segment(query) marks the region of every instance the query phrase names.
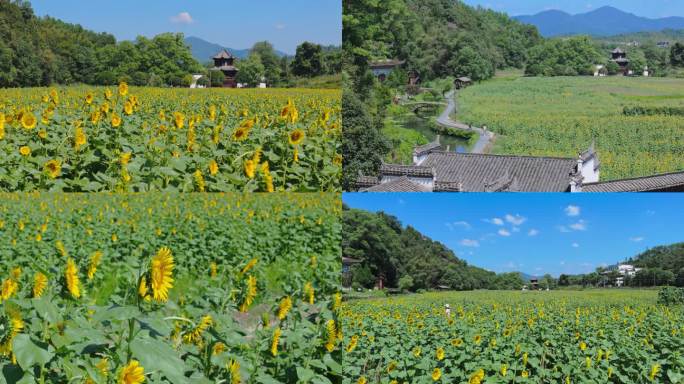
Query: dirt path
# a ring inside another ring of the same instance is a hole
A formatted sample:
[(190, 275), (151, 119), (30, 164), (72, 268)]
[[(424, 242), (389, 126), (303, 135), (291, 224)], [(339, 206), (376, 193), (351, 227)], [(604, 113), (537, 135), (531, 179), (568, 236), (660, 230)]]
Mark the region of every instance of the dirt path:
[(451, 113), (456, 110), (455, 95), (455, 91), (453, 90), (448, 93), (445, 96), (447, 102), (447, 106), (440, 116), (436, 119), (437, 123), (443, 126), (477, 132), (479, 134), (479, 138), (477, 142), (473, 147), (470, 153), (480, 154), (484, 153), (489, 146), (494, 137), (493, 133), (478, 127), (472, 127), (461, 122), (452, 120), (450, 117)]

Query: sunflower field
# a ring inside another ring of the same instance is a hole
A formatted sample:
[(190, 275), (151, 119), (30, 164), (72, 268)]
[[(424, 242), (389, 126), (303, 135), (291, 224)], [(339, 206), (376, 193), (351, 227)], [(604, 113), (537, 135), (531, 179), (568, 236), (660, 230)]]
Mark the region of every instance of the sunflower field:
[(459, 91), (458, 98), (459, 109), (457, 119), (478, 126), (485, 125), (498, 135), (494, 143), (493, 153), (532, 156), (575, 157), (595, 142), (601, 164), (601, 181), (646, 176), (684, 170), (684, 117), (675, 115), (625, 115), (625, 109), (670, 110), (684, 108), (684, 79), (664, 78), (600, 77), (573, 77), (532, 78), (528, 77), (496, 79)]
[(77, 192), (112, 191), (252, 192), (257, 191), (339, 191), (342, 160), (340, 149), (341, 123), (341, 93), (337, 90), (270, 89), (182, 89), (136, 88), (123, 83), (116, 87), (74, 87), (7, 89), (0, 90), (0, 191), (54, 191)]
[(0, 383), (231, 383), (341, 383), (341, 331), (337, 317), (341, 303), (339, 291), (341, 197), (337, 194), (316, 193), (242, 194), (165, 193), (109, 194), (26, 194), (3, 194), (0, 199)]
[[(591, 291), (519, 292), (490, 291), (435, 293), (353, 301), (344, 304), (340, 314), (344, 336), (343, 344), (344, 384), (449, 383), (684, 383), (684, 306), (667, 307), (656, 304), (656, 291), (618, 290), (596, 290)], [(450, 304), (450, 316), (445, 312), (446, 304)]]

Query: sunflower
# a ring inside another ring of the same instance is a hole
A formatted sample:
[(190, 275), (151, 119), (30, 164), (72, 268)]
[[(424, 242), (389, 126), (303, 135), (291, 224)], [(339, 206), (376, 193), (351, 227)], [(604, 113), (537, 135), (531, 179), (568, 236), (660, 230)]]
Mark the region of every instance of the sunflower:
[(90, 120), (92, 124), (97, 124), (99, 121), (101, 117), (101, 112), (99, 111), (95, 111), (91, 113)]
[(357, 384), (367, 384), (367, 379), (363, 376), (358, 379)]
[(48, 280), (46, 276), (42, 273), (41, 272), (37, 272), (34, 277), (34, 279), (33, 296), (36, 298), (41, 297), (47, 285)]
[(67, 289), (73, 298), (79, 298), (81, 295), (80, 288), (80, 284), (77, 267), (73, 259), (69, 258), (67, 260), (67, 265), (65, 271), (65, 280)]
[(1, 286), (0, 291), (0, 301), (10, 299), (18, 290), (18, 284), (13, 278), (9, 278), (4, 280)]
[(225, 351), (226, 349), (226, 345), (222, 342), (217, 342), (213, 345), (212, 350), (212, 355), (217, 355)]
[(452, 339), (451, 341), (451, 345), (455, 347), (461, 346), (463, 342), (461, 338), (456, 338), (458, 339)]
[(274, 331), (272, 338), (271, 347), (270, 351), (273, 356), (277, 356), (278, 350), (279, 339), (281, 335), (281, 330), (278, 326)]
[(326, 328), (327, 338), (326, 342), (325, 347), (328, 352), (332, 352), (334, 350), (337, 338), (337, 331), (335, 322), (332, 318), (326, 322)]
[(12, 313), (10, 314), (4, 314), (0, 315), (0, 329), (3, 333), (0, 333), (0, 355), (7, 356), (12, 353), (12, 349), (13, 339), (24, 329), (24, 323), (19, 314), (20, 313)]
[(397, 366), (397, 362), (396, 361), (392, 361), (388, 364), (387, 368), (387, 372), (388, 374), (395, 370)]
[(122, 167), (125, 167), (129, 162), (131, 158), (132, 154), (131, 152), (122, 152), (119, 157), (119, 161)]
[(213, 318), (209, 315), (205, 315), (200, 321), (197, 326), (190, 330), (190, 331), (183, 335), (183, 339), (186, 343), (191, 344), (189, 343), (194, 343), (199, 345), (202, 341), (202, 335), (213, 323)]
[(89, 267), (87, 272), (87, 276), (89, 280), (92, 280), (99, 264), (103, 254), (102, 253), (101, 251), (96, 251), (91, 255)]
[(582, 349), (582, 351), (586, 350), (587, 346), (585, 342), (580, 342), (579, 347), (581, 351)]
[(231, 378), (230, 380), (230, 384), (239, 384), (241, 383), (240, 368), (240, 364), (235, 360), (230, 360), (227, 366)]
[(445, 356), (445, 352), (443, 348), (439, 347), (436, 350), (436, 357), (438, 361), (439, 361), (443, 360)]
[(239, 308), (240, 312), (247, 312), (248, 308), (252, 304), (257, 293), (257, 281), (254, 276), (250, 275), (246, 281), (246, 291), (245, 296)]
[(118, 375), (118, 379), (117, 384), (142, 384), (145, 380), (144, 369), (137, 360), (131, 360), (126, 366), (121, 369)]
[(131, 115), (133, 112), (133, 105), (128, 101), (127, 100), (124, 104), (124, 113), (127, 115)]
[(209, 171), (212, 176), (215, 176), (218, 172), (218, 163), (214, 160), (212, 159), (209, 164)]
[(174, 121), (174, 126), (175, 124), (176, 128), (181, 129), (184, 127), (185, 123), (185, 116), (183, 113), (179, 112), (175, 112), (173, 113)]
[(306, 297), (308, 300), (309, 304), (313, 305), (314, 303), (314, 296), (315, 292), (313, 287), (311, 283), (307, 282), (305, 285), (304, 289), (304, 293)]
[(249, 271), (258, 263), (258, 259), (257, 258), (253, 258), (251, 259), (250, 259), (243, 269), (240, 271), (240, 275), (244, 275), (245, 274)]
[(358, 335), (353, 335), (351, 338), (350, 342), (346, 349), (346, 352), (349, 353), (353, 351), (356, 347), (358, 343)]
[(151, 262), (151, 279), (150, 283), (153, 293), (153, 297), (156, 301), (163, 302), (168, 301), (168, 292), (173, 286), (173, 280), (172, 276), (174, 265), (173, 257), (170, 249), (166, 247), (162, 247), (153, 258)]
[(120, 116), (115, 113), (114, 112), (112, 116), (111, 123), (112, 127), (117, 128), (121, 125), (122, 120)]
[(483, 381), (485, 374), (483, 369), (480, 369), (474, 373), (470, 378), (469, 380), (469, 384), (479, 384)]
[(507, 373), (508, 367), (506, 364), (502, 364), (500, 368), (500, 371), (501, 375), (505, 377)]
[(277, 316), (281, 321), (284, 320), (287, 315), (292, 307), (292, 300), (289, 296), (285, 296), (280, 302), (278, 306)]
[(527, 370), (523, 370), (521, 373), (521, 377), (526, 378), (530, 377), (529, 376), (529, 372)]
[(217, 265), (215, 262), (211, 262), (210, 267), (210, 277), (212, 278), (216, 278), (217, 274)]
[(58, 177), (60, 175), (61, 171), (61, 162), (58, 160), (52, 159), (54, 160), (50, 160), (44, 164), (44, 172), (47, 173), (50, 178), (54, 179)]
[(343, 158), (341, 154), (335, 154), (335, 155), (333, 158), (333, 159), (332, 163), (337, 166), (342, 166)]
[(290, 98), (287, 105), (281, 110), (281, 117), (285, 118), (288, 122), (293, 124), (294, 123), (298, 120), (298, 115), (299, 117), (298, 110)]
[(22, 146), (21, 148), (20, 146), (19, 153), (23, 156), (29, 156), (31, 153), (31, 148), (27, 146)]
[(200, 193), (201, 192), (205, 192), (205, 181), (202, 173), (201, 170), (197, 169), (194, 173), (195, 182)]
[(234, 131), (232, 135), (232, 139), (235, 141), (242, 141), (246, 140), (249, 134), (249, 128), (239, 127)]
[(121, 82), (118, 87), (118, 91), (120, 96), (126, 96), (128, 93), (129, 88), (127, 83), (125, 82)]
[(92, 104), (94, 97), (92, 93), (90, 92), (88, 92), (85, 98), (85, 103), (89, 105)]
[(78, 127), (75, 132), (74, 142), (75, 146), (75, 149), (78, 151), (80, 147), (86, 144), (87, 143), (87, 139), (85, 134), (82, 128)]
[(288, 140), (290, 144), (291, 145), (297, 145), (301, 144), (305, 137), (305, 133), (301, 130), (297, 129), (288, 134)]
[(106, 100), (110, 100), (112, 97), (113, 93), (108, 87), (104, 92), (104, 96)]
[(248, 178), (252, 179), (255, 177), (256, 169), (257, 164), (252, 160), (250, 159), (245, 161), (244, 166), (245, 174)]
[(293, 157), (293, 161), (296, 163), (299, 162), (299, 154), (298, 149), (295, 148), (294, 151)]
[(5, 132), (4, 125), (5, 127), (5, 116), (1, 111), (0, 113), (0, 140), (4, 138)]
[(149, 301), (151, 297), (147, 294), (149, 289), (147, 283), (146, 277), (143, 275), (140, 280), (140, 285), (139, 283), (138, 291), (139, 295), (147, 301)]
[(438, 381), (441, 377), (442, 374), (440, 369), (438, 368), (434, 368), (433, 373), (432, 371), (431, 377), (433, 381)]
[(29, 130), (30, 130), (36, 127), (37, 121), (36, 117), (30, 112), (26, 111), (22, 114), (20, 122), (24, 129)]

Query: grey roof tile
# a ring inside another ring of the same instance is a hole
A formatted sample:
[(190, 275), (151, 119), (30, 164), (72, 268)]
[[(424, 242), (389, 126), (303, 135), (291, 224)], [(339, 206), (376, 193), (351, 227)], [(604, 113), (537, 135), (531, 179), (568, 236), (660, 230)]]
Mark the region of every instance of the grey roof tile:
[(643, 177), (602, 182), (588, 184), (584, 184), (582, 188), (582, 192), (644, 192), (653, 191), (684, 190), (684, 171), (679, 172)]
[(432, 188), (411, 181), (408, 177), (404, 176), (386, 183), (382, 183), (371, 187), (362, 191), (369, 192), (432, 192)]

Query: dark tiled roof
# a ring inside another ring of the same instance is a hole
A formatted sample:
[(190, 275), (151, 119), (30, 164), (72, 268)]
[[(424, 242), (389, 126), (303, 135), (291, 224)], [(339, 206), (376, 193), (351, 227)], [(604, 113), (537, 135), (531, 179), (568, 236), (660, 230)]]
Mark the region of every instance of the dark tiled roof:
[(434, 169), (431, 167), (422, 166), (406, 165), (382, 164), (380, 171), (381, 175), (398, 176), (408, 176), (415, 177), (434, 178)]
[(459, 77), (457, 80), (461, 82), (471, 82), (472, 80), (468, 77)]
[(672, 173), (636, 178), (586, 184), (583, 185), (582, 192), (638, 192), (659, 191), (677, 188), (684, 189), (684, 171), (680, 172)]
[(434, 141), (414, 148), (414, 154), (418, 156), (431, 152), (431, 151), (440, 149), (441, 147), (439, 140)]
[(523, 192), (563, 192), (568, 191), (572, 174), (576, 173), (577, 163), (576, 159), (566, 158), (534, 157), (498, 155), (466, 154), (448, 152), (433, 152), (424, 160), (422, 168), (435, 168), (436, 182), (460, 182), (465, 192), (482, 192), (486, 190), (486, 186), (495, 184), (507, 175), (511, 178), (510, 185)]
[(371, 187), (378, 184), (379, 182), (378, 178), (373, 176), (364, 176), (362, 175), (357, 178), (357, 188), (361, 189)]
[(612, 52), (613, 53), (626, 53), (618, 47), (619, 48), (615, 48)]
[(434, 187), (434, 192), (460, 192), (462, 191), (462, 187), (461, 183), (457, 182), (435, 182)]
[(363, 261), (356, 259), (342, 256), (342, 264), (347, 264), (347, 265), (360, 263)]
[(366, 192), (432, 192), (431, 188), (412, 181), (406, 176), (401, 177), (396, 179), (389, 182), (379, 184), (364, 190)]
[(628, 63), (629, 61), (629, 59), (625, 58), (620, 58), (613, 60), (618, 63)]
[(225, 59), (234, 58), (234, 56), (232, 54), (225, 50), (223, 50), (213, 57), (213, 59)]

